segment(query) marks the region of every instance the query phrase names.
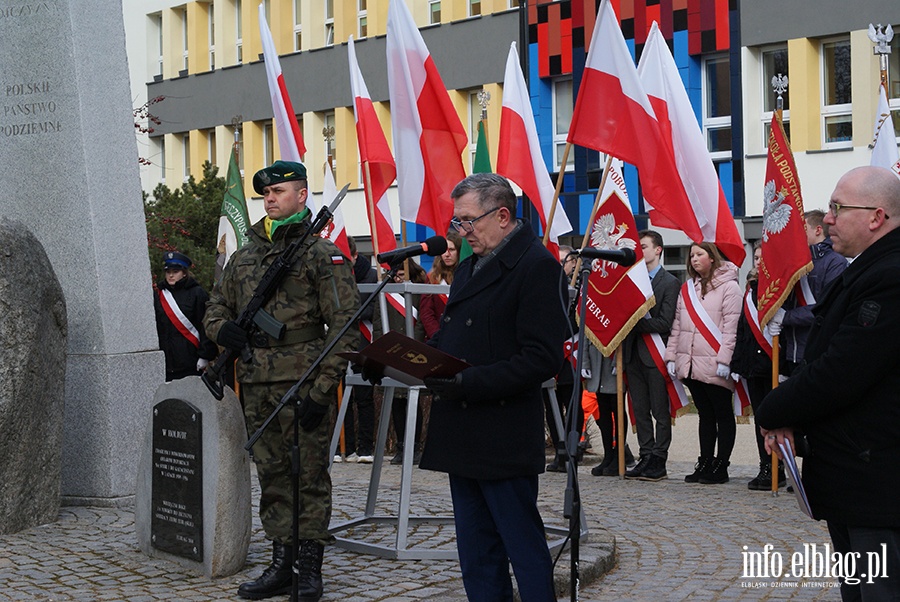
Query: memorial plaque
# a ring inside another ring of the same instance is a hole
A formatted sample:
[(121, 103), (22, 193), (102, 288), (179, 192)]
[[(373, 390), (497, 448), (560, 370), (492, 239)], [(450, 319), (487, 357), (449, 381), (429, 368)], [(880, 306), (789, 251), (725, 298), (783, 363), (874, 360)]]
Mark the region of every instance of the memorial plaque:
[(151, 490), (151, 543), (157, 549), (197, 561), (203, 561), (203, 511), (202, 462), (202, 414), (189, 403), (176, 399), (167, 399), (154, 406), (153, 412), (152, 453), (153, 468)]

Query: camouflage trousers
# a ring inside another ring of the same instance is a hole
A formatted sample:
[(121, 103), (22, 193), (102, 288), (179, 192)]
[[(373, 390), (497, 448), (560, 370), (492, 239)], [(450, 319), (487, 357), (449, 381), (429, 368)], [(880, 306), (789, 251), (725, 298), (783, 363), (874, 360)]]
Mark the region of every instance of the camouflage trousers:
[[(261, 492), (259, 508), (260, 518), (268, 539), (285, 544), (292, 542), (292, 527), (291, 512), (293, 506), (291, 452), (293, 441), (294, 406), (290, 404), (284, 407), (253, 447), (253, 458), (256, 465)], [(316, 540), (324, 544), (333, 540), (328, 531), (332, 507), (332, 483), (328, 469), (329, 419), (327, 416), (312, 433), (299, 428), (298, 452), (299, 460), (299, 502), (297, 515), (300, 539)], [(249, 433), (254, 434), (275, 408), (293, 383), (279, 383), (263, 384), (250, 383), (242, 385), (245, 420)]]

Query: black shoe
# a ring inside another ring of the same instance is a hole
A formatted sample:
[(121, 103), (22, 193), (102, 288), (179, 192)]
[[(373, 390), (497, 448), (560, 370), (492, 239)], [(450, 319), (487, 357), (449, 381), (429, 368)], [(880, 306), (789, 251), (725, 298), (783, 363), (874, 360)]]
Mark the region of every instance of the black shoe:
[[(771, 461), (760, 462), (760, 470), (756, 477), (748, 483), (748, 489), (756, 491), (770, 491), (772, 478)], [(779, 463), (778, 487), (781, 488), (785, 486), (786, 482), (783, 465)]]
[(292, 578), (292, 548), (290, 544), (283, 544), (273, 541), (273, 558), (272, 562), (255, 581), (246, 582), (240, 585), (237, 593), (242, 598), (254, 600), (259, 600), (290, 593)]
[(402, 465), (403, 461), (403, 457), (404, 453), (402, 449), (399, 449), (394, 456), (390, 459), (389, 463), (392, 465)]
[(418, 466), (420, 462), (422, 454), (422, 452), (418, 450), (417, 449), (414, 453), (413, 460), (413, 464), (414, 466)]
[(313, 540), (301, 540), (298, 559), (296, 565), (298, 577), (298, 601), (303, 602), (317, 602), (323, 594), (323, 584), (321, 571), (323, 559), (324, 546)]
[(700, 475), (699, 479), (699, 483), (704, 484), (722, 484), (728, 482), (729, 478), (727, 471), (727, 467), (731, 464), (728, 461), (717, 457), (712, 462), (708, 471)]
[(562, 473), (566, 472), (566, 462), (557, 454), (553, 461), (546, 465), (545, 470), (548, 472), (557, 472)]
[(651, 462), (652, 455), (648, 455), (640, 457), (640, 460), (635, 467), (625, 472), (625, 479), (638, 479)]
[(667, 478), (666, 464), (666, 460), (659, 456), (651, 456), (648, 464), (637, 478), (638, 480), (656, 482)]
[(684, 481), (688, 483), (695, 483), (699, 482), (700, 476), (708, 470), (710, 465), (712, 462), (712, 458), (708, 457), (700, 456), (694, 467), (694, 472), (684, 478)]
[(601, 463), (591, 469), (591, 474), (594, 476), (603, 476), (606, 469), (613, 464), (614, 455), (612, 451), (605, 454), (604, 458)]
[(633, 467), (636, 462), (635, 458), (626, 442), (625, 449), (625, 463), (626, 467)]

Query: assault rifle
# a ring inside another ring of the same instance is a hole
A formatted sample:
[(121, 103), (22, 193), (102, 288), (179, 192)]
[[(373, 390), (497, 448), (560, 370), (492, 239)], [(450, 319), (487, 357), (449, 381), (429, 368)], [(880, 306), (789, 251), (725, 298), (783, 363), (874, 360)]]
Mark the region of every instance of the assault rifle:
[[(293, 264), (295, 254), (302, 248), (310, 236), (318, 236), (332, 218), (334, 211), (343, 199), (349, 188), (348, 183), (337, 194), (330, 206), (323, 206), (308, 229), (301, 238), (287, 246), (278, 258), (269, 266), (256, 288), (251, 299), (235, 321), (237, 325), (248, 333), (248, 337), (252, 339), (253, 331), (257, 328), (278, 341), (285, 336), (286, 326), (272, 316), (262, 308), (270, 299)], [(234, 350), (226, 348), (213, 363), (209, 365), (201, 377), (213, 396), (220, 401), (224, 396), (224, 385), (221, 380), (221, 375), (225, 368), (233, 362)], [(241, 351), (242, 360), (248, 364), (251, 359), (251, 351), (248, 343)]]

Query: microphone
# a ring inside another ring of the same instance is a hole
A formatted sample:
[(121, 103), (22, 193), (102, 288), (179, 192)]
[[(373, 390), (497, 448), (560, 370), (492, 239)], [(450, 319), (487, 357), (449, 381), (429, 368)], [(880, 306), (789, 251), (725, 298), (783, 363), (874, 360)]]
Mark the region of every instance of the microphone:
[(377, 255), (377, 263), (393, 265), (401, 262), (407, 259), (424, 254), (434, 257), (442, 254), (446, 251), (448, 247), (446, 239), (441, 236), (434, 236), (421, 243), (383, 253)]
[(582, 258), (591, 259), (599, 259), (616, 263), (623, 266), (630, 266), (636, 263), (637, 257), (635, 251), (629, 248), (613, 249), (600, 249), (592, 247), (586, 247), (577, 251)]

